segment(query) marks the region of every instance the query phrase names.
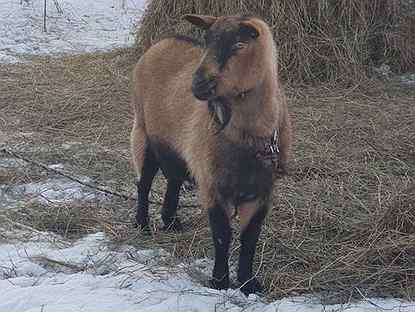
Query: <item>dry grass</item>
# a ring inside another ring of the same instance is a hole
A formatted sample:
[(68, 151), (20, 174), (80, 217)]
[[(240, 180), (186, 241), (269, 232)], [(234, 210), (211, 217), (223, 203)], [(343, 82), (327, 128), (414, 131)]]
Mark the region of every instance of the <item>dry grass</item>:
[[(415, 143), (413, 90), (396, 85), (373, 82), (364, 86), (364, 93), (360, 90), (289, 89), (289, 103), (296, 125), (296, 144), (290, 175), (277, 183), (274, 195), (274, 207), (267, 221), (259, 244), (256, 265), (260, 279), (264, 281), (268, 298), (273, 299), (283, 296), (312, 292), (321, 296), (326, 302), (347, 300), (351, 296), (395, 296), (415, 300), (415, 254), (414, 159)], [(0, 65), (0, 129), (5, 132), (33, 132), (37, 134), (10, 142), (11, 147), (30, 157), (49, 163), (64, 162), (74, 175), (87, 175), (99, 183), (127, 193), (134, 192), (133, 178), (128, 159), (128, 135), (130, 124), (128, 86), (130, 70), (137, 57), (128, 50), (122, 50), (112, 53), (69, 57), (57, 59), (37, 58), (27, 65)], [(107, 202), (48, 205), (33, 204), (8, 212), (10, 218), (42, 230), (49, 230), (71, 237), (100, 230), (107, 232), (115, 242), (151, 247), (164, 247), (184, 262), (212, 255), (212, 246), (205, 213), (198, 208), (182, 207), (180, 213), (188, 229), (184, 234), (170, 234), (159, 231), (157, 221), (153, 221), (154, 235), (150, 237), (140, 235), (132, 225), (134, 203), (109, 198)], [(165, 186), (164, 181), (159, 177), (151, 198), (160, 202)], [(62, 147), (62, 142), (77, 141), (83, 143), (68, 150)], [(237, 261), (238, 243), (236, 234), (232, 254), (232, 263)], [(158, 220), (159, 205), (151, 205), (152, 220)], [(194, 203), (193, 193), (185, 193), (184, 203)], [(29, 166), (25, 174), (34, 169)]]
[(108, 120), (116, 120), (121, 123), (127, 123), (129, 119), (129, 110), (130, 100), (128, 87), (133, 55), (124, 51), (115, 51), (108, 54), (90, 54), (60, 59), (55, 58), (31, 59), (31, 65), (20, 64), (15, 66), (0, 65), (0, 109), (7, 109), (9, 119), (13, 118), (16, 126), (33, 131), (40, 131), (46, 134), (50, 134), (50, 139), (64, 137), (66, 141), (81, 137), (91, 143), (102, 142), (103, 137), (112, 141), (107, 143), (115, 144), (118, 140), (123, 142), (129, 130), (124, 127), (121, 131), (115, 132)]
[(284, 79), (298, 83), (323, 81), (355, 84), (365, 80), (373, 65), (388, 64), (395, 70), (400, 71), (415, 70), (415, 41), (413, 35), (415, 27), (415, 5), (405, 0), (390, 1), (386, 0), (345, 0), (337, 1), (325, 0), (321, 1), (287, 0), (274, 1), (240, 0), (201, 0), (196, 1), (180, 0), (171, 1), (153, 0), (149, 5), (137, 35), (137, 46), (141, 51), (165, 35), (174, 32), (188, 34), (200, 38), (201, 34), (181, 19), (184, 14), (233, 15), (248, 14), (261, 16), (271, 25), (279, 51), (281, 72)]

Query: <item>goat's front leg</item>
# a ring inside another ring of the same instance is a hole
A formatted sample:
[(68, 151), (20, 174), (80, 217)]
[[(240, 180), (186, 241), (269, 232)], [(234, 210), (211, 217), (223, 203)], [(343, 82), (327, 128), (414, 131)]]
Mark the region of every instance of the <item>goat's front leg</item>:
[(246, 295), (253, 293), (262, 291), (262, 286), (252, 274), (252, 267), (257, 243), (261, 230), (263, 222), (267, 212), (267, 204), (260, 205), (255, 202), (240, 205), (239, 212), (241, 224), (241, 234), (240, 238), (241, 244), (239, 259), (238, 276), (241, 291)]
[(218, 204), (208, 209), (210, 226), (214, 244), (215, 252), (215, 261), (211, 283), (211, 287), (217, 289), (227, 289), (229, 286), (229, 266), (228, 262), (229, 258), (229, 249), (232, 233), (228, 216), (224, 207)]

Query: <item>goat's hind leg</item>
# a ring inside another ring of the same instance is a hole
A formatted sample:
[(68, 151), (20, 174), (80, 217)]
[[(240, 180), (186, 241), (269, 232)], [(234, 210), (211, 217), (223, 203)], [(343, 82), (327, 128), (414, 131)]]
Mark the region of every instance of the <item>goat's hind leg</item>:
[(136, 216), (136, 226), (141, 228), (143, 230), (149, 231), (149, 223), (148, 208), (149, 202), (148, 198), (153, 180), (159, 168), (159, 164), (153, 152), (151, 151), (146, 133), (143, 126), (144, 122), (142, 119), (142, 115), (136, 114), (133, 127), (130, 138), (131, 142), (131, 148), (132, 160), (137, 176), (137, 193)]
[(147, 147), (145, 153), (143, 165), (140, 178), (137, 182), (137, 196), (136, 219), (136, 225), (140, 227), (142, 230), (149, 231), (149, 218), (148, 214), (149, 198), (148, 200), (149, 194), (153, 180), (159, 168), (158, 162), (152, 151)]

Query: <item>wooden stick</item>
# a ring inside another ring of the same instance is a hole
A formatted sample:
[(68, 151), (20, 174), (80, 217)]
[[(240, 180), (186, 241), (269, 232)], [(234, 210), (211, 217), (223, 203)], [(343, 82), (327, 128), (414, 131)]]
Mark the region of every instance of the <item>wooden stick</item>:
[[(121, 193), (109, 190), (91, 183), (85, 182), (79, 179), (61, 171), (50, 167), (38, 161), (30, 159), (20, 154), (4, 147), (0, 149), (1, 153), (9, 155), (41, 168), (47, 171), (52, 172), (56, 174), (64, 177), (72, 181), (87, 187), (109, 195), (115, 196), (121, 198), (125, 200), (137, 200), (137, 198)], [(155, 204), (162, 205), (162, 202), (149, 200), (150, 203)], [(182, 207), (197, 207), (197, 205), (179, 205)]]

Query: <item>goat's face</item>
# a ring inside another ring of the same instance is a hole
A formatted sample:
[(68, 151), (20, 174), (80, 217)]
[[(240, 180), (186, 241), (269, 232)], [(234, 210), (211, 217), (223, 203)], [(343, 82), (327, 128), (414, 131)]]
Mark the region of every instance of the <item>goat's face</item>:
[(264, 21), (255, 18), (233, 17), (218, 17), (195, 15), (187, 15), (183, 18), (206, 31), (205, 38), (205, 48), (199, 65), (193, 75), (192, 88), (192, 92), (196, 98), (203, 101), (210, 100), (221, 97), (236, 97), (244, 94), (255, 88), (263, 79), (267, 64), (266, 59), (272, 57), (272, 38)]

